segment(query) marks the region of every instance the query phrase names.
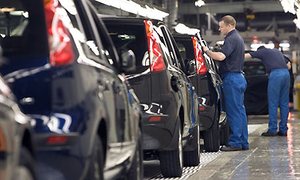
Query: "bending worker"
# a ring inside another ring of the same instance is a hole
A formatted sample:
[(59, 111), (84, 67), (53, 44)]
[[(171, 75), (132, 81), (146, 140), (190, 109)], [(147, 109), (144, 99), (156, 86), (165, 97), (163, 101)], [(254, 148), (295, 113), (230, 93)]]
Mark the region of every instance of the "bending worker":
[(221, 52), (213, 52), (204, 46), (203, 51), (214, 60), (220, 61), (219, 71), (223, 81), (223, 89), (225, 108), (231, 133), (228, 141), (228, 145), (221, 148), (222, 151), (227, 151), (248, 150), (249, 148), (248, 138), (247, 119), (244, 104), (244, 93), (246, 89), (247, 84), (245, 78), (242, 73), (244, 61), (244, 42), (236, 29), (236, 20), (231, 16), (227, 15), (222, 18), (219, 23), (219, 31), (225, 36), (224, 43), (221, 49)]
[[(268, 130), (260, 135), (265, 136), (275, 136), (277, 135), (282, 136), (286, 136), (288, 128), (287, 127), (287, 122), (289, 110), (289, 96), (290, 76), (287, 65), (284, 58), (283, 54), (277, 49), (270, 49), (263, 47), (265, 46), (260, 46), (257, 51), (248, 53), (245, 54), (245, 58), (257, 58), (261, 59), (264, 65), (269, 76), (268, 81), (268, 103), (269, 119)], [(279, 124), (279, 131), (277, 132), (278, 127), (277, 124), (277, 114), (278, 106), (280, 109), (280, 118), (281, 120)]]

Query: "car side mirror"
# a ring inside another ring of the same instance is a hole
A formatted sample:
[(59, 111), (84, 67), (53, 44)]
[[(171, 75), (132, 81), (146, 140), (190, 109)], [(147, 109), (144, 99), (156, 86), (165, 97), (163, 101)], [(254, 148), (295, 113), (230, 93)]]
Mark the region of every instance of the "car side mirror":
[(196, 73), (196, 66), (194, 58), (193, 60), (186, 60), (187, 62), (187, 66), (186, 69), (187, 67), (187, 72), (190, 76), (191, 75)]
[(124, 72), (132, 72), (136, 70), (136, 58), (134, 52), (132, 50), (128, 50), (126, 51), (122, 51), (121, 54), (121, 67)]

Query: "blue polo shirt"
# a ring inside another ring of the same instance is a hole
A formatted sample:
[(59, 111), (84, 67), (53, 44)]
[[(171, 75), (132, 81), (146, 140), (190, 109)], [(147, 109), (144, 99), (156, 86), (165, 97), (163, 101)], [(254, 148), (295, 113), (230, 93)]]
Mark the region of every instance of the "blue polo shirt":
[(288, 68), (284, 57), (282, 53), (277, 49), (274, 49), (262, 48), (254, 52), (250, 52), (250, 55), (254, 58), (256, 58), (261, 59), (266, 69), (267, 73), (270, 73), (273, 69), (277, 69)]
[(244, 45), (244, 41), (236, 29), (234, 29), (225, 36), (223, 47), (222, 45), (221, 52), (227, 57), (222, 61), (220, 63), (220, 73), (223, 74), (227, 72), (242, 72), (244, 63), (244, 50), (245, 52)]

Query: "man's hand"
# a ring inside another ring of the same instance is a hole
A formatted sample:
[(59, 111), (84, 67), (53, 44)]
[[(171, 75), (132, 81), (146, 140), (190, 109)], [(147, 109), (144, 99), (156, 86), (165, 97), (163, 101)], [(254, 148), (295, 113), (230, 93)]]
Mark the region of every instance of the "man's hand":
[(225, 60), (226, 56), (221, 52), (214, 52), (210, 50), (207, 46), (202, 46), (203, 52), (205, 53), (214, 60), (221, 61)]
[(206, 46), (202, 46), (203, 52), (207, 53), (206, 52), (210, 49)]
[(249, 53), (245, 53), (244, 58), (245, 59), (253, 58), (252, 57), (250, 53)]

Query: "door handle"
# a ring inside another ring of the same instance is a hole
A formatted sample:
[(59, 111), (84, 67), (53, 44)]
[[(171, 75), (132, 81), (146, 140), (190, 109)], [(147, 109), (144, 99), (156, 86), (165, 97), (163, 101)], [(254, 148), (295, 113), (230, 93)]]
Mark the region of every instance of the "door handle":
[(178, 81), (178, 77), (174, 76), (172, 76), (171, 79), (171, 86), (174, 91), (177, 92), (179, 91), (179, 86), (182, 86), (179, 84), (181, 84), (179, 80)]

